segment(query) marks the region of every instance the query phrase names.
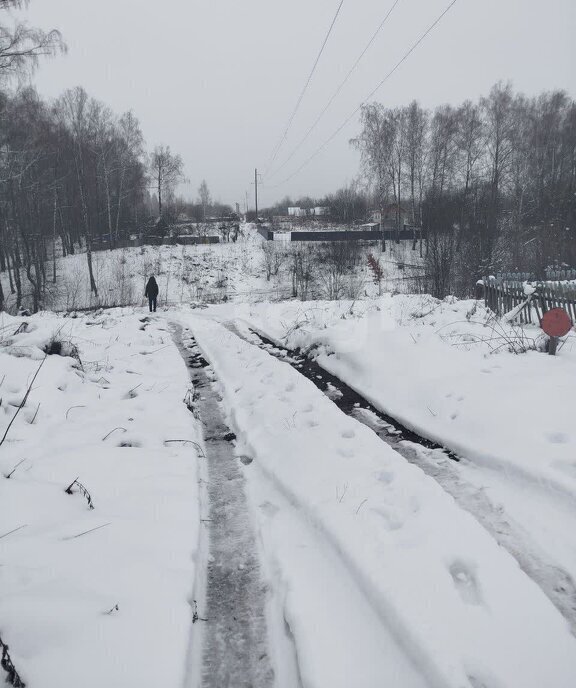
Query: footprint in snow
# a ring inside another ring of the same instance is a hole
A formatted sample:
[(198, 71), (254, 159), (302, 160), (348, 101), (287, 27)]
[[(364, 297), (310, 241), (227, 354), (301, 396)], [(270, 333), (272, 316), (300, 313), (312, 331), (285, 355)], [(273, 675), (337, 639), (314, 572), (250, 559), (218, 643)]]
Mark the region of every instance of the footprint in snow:
[(457, 590), (463, 601), (469, 604), (480, 605), (482, 601), (478, 583), (474, 572), (471, 567), (460, 561), (454, 561), (449, 568), (449, 571)]
[(380, 507), (374, 507), (370, 510), (376, 514), (382, 519), (384, 520), (387, 529), (393, 531), (398, 530), (403, 527), (404, 521), (396, 514), (391, 510)]
[(349, 439), (351, 439), (355, 437), (355, 431), (351, 429), (348, 429), (341, 432), (341, 434), (342, 438)]
[(395, 478), (395, 474), (390, 471), (383, 470), (377, 473), (375, 477), (380, 482), (387, 484), (391, 484)]
[(338, 452), (342, 457), (347, 458), (353, 458), (354, 456), (354, 451), (350, 449), (341, 448), (337, 450), (339, 451)]

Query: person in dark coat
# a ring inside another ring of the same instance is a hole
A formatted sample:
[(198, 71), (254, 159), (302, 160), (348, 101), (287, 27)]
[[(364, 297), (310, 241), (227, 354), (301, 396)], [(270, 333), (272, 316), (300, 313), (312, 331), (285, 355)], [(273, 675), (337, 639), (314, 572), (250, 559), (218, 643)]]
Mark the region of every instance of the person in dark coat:
[(147, 283), (145, 291), (145, 295), (149, 301), (149, 308), (150, 312), (156, 312), (157, 300), (159, 288), (154, 276), (152, 275), (149, 279)]

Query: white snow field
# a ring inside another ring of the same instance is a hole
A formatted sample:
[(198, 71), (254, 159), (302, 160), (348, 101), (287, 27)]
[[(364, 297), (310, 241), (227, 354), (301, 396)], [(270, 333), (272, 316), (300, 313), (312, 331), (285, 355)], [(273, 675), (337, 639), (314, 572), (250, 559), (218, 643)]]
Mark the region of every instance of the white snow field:
[[(576, 442), (572, 380), (576, 371), (576, 340), (570, 335), (555, 358), (536, 351), (511, 354), (539, 335), (535, 329), (517, 337), (513, 325), (492, 322), (480, 303), (400, 295), (355, 302), (236, 303), (197, 309), (179, 305), (150, 316), (141, 308), (110, 309), (72, 318), (43, 313), (26, 319), (0, 315), (0, 438), (13, 420), (0, 452), (0, 634), (28, 687), (199, 687), (202, 638), (212, 620), (192, 624), (193, 599), (203, 617), (210, 553), (205, 551), (211, 487), (203, 425), (182, 400), (202, 405), (209, 395), (192, 387), (183, 357), (172, 337), (175, 322), (194, 338), (209, 366), (205, 369), (230, 430), (236, 468), (229, 473), (246, 490), (249, 526), (254, 532), (264, 589), (269, 654), (276, 688), (573, 688), (576, 684), (576, 642), (570, 610), (560, 612), (539, 577), (519, 564), (485, 521), (466, 508), (459, 492), (474, 488), (503, 516), (497, 527), (510, 523), (509, 539), (521, 533), (515, 547), (576, 580)], [(412, 464), (362, 423), (341, 411), (330, 398), (292, 366), (261, 349), (251, 329), (292, 348), (304, 348), (324, 367), (406, 426), (460, 454), (460, 464), (421, 446), (422, 466)], [(17, 410), (52, 338), (65, 344), (62, 352), (80, 356), (47, 355), (18, 416)], [(446, 465), (454, 479), (449, 485), (427, 475), (427, 466)], [(75, 485), (70, 496), (64, 490), (76, 478), (89, 490), (95, 509)]]
[[(57, 355), (47, 356), (35, 380), (27, 400), (0, 448), (0, 633), (23, 680), (32, 688), (180, 686), (183, 680), (192, 612), (188, 601), (193, 592), (199, 521), (195, 445), (168, 440), (199, 440), (199, 429), (183, 402), (188, 386), (187, 370), (162, 319), (142, 323), (143, 314), (119, 310), (72, 319), (43, 314), (22, 320), (0, 314), (0, 439), (12, 419), (44, 357), (43, 348), (52, 338), (77, 345), (80, 360)], [(76, 486), (69, 495), (64, 490), (78, 477), (93, 499), (93, 510)], [(26, 333), (14, 335), (22, 321), (29, 325)]]

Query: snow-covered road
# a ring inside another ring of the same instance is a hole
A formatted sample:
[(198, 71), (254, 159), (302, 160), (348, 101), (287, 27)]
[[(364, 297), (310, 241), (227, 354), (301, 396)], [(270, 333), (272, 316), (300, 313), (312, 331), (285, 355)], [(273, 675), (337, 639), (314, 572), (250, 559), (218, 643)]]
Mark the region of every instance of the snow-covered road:
[[(248, 342), (258, 346), (283, 361), (288, 362), (317, 386), (346, 413), (370, 428), (383, 440), (408, 461), (417, 466), (441, 485), (444, 490), (454, 498), (459, 505), (474, 516), (498, 543), (516, 559), (525, 573), (537, 583), (570, 624), (573, 633), (576, 637), (576, 584), (568, 571), (575, 569), (569, 562), (570, 552), (563, 552), (558, 546), (551, 558), (539, 544), (550, 524), (545, 524), (541, 536), (535, 539), (523, 524), (528, 519), (518, 511), (528, 498), (514, 500), (514, 490), (500, 473), (476, 465), (465, 457), (460, 456), (404, 427), (372, 406), (367, 400), (329, 372), (316, 361), (297, 352), (292, 352), (253, 331), (241, 321), (223, 322), (225, 327)], [(545, 512), (548, 518), (553, 515), (558, 523), (562, 522), (562, 527), (576, 531), (576, 512), (569, 500), (558, 500), (555, 493), (529, 482), (522, 486), (532, 504), (545, 502)], [(491, 487), (491, 495), (499, 489), (505, 495), (502, 499), (509, 506), (507, 511), (502, 508), (501, 501), (493, 502), (487, 493), (487, 484)], [(558, 562), (569, 561), (564, 569)], [(516, 519), (512, 513), (519, 513)]]
[[(545, 683), (569, 687), (576, 677), (576, 642), (563, 618), (533, 582), (471, 516), (460, 509), (440, 487), (390, 449), (363, 425), (343, 415), (323, 393), (291, 368), (208, 319), (191, 317), (188, 321), (218, 377), (229, 422), (238, 435), (238, 451), (253, 458), (252, 465), (315, 532), (346, 569), (382, 625), (389, 632), (401, 654), (429, 686), (539, 686)], [(287, 596), (285, 613), (293, 635), (304, 685), (331, 685), (327, 677), (317, 680), (329, 662), (329, 656), (307, 655), (309, 634), (314, 632), (317, 615), (301, 596)], [(282, 512), (282, 502), (269, 499), (264, 511), (273, 515)], [(285, 544), (283, 538), (267, 546), (281, 551)], [(349, 633), (345, 622), (337, 633)], [(546, 643), (542, 642), (542, 628), (546, 628)], [(306, 655), (311, 664), (300, 661)]]
[(192, 335), (176, 327), (175, 340), (189, 367), (196, 401), (190, 400), (191, 410), (197, 413), (203, 427), (203, 455), (206, 466), (206, 517), (202, 521), (209, 534), (206, 550), (206, 572), (199, 572), (198, 590), (204, 591), (198, 601), (200, 610), (191, 641), (201, 645), (201, 651), (191, 656), (186, 686), (209, 688), (233, 687), (242, 688), (267, 688), (273, 685), (273, 673), (269, 658), (265, 614), (265, 587), (260, 575), (260, 567), (254, 532), (247, 504), (240, 462), (235, 458), (232, 444), (233, 436), (223, 419), (218, 396), (210, 381), (209, 372)]
[[(230, 309), (199, 311), (177, 309), (150, 317), (126, 308), (69, 319), (46, 314), (32, 317), (26, 332), (19, 332), (19, 320), (6, 317), (0, 351), (0, 432), (13, 422), (6, 443), (0, 447), (0, 470), (11, 478), (0, 478), (0, 636), (10, 643), (12, 657), (29, 687), (110, 686), (114, 688), (266, 686), (272, 688), (539, 688), (576, 686), (576, 641), (569, 627), (572, 582), (553, 570), (556, 561), (572, 572), (571, 550), (552, 538), (549, 547), (535, 547), (566, 524), (567, 501), (558, 498), (554, 513), (536, 480), (521, 493), (516, 482), (495, 471), (489, 486), (481, 464), (453, 461), (434, 447), (398, 440), (374, 410), (338, 408), (337, 378), (323, 391), (298, 369), (259, 347), (240, 320), (230, 327)], [(50, 341), (57, 337), (74, 356), (48, 356), (18, 417), (14, 415)], [(96, 508), (92, 511), (79, 490), (68, 496), (63, 489), (76, 477), (89, 488)], [(541, 530), (527, 533), (529, 504), (542, 508)], [(345, 379), (356, 361), (325, 356), (319, 363), (332, 362)], [(173, 341), (171, 322), (183, 329)]]

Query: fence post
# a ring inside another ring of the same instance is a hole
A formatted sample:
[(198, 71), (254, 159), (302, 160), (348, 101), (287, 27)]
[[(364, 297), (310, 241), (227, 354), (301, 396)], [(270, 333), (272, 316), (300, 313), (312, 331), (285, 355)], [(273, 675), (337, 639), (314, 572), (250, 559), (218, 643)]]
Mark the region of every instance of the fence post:
[(485, 282), (479, 280), (476, 284), (476, 299), (479, 300), (483, 299), (485, 300), (486, 289), (485, 288)]

